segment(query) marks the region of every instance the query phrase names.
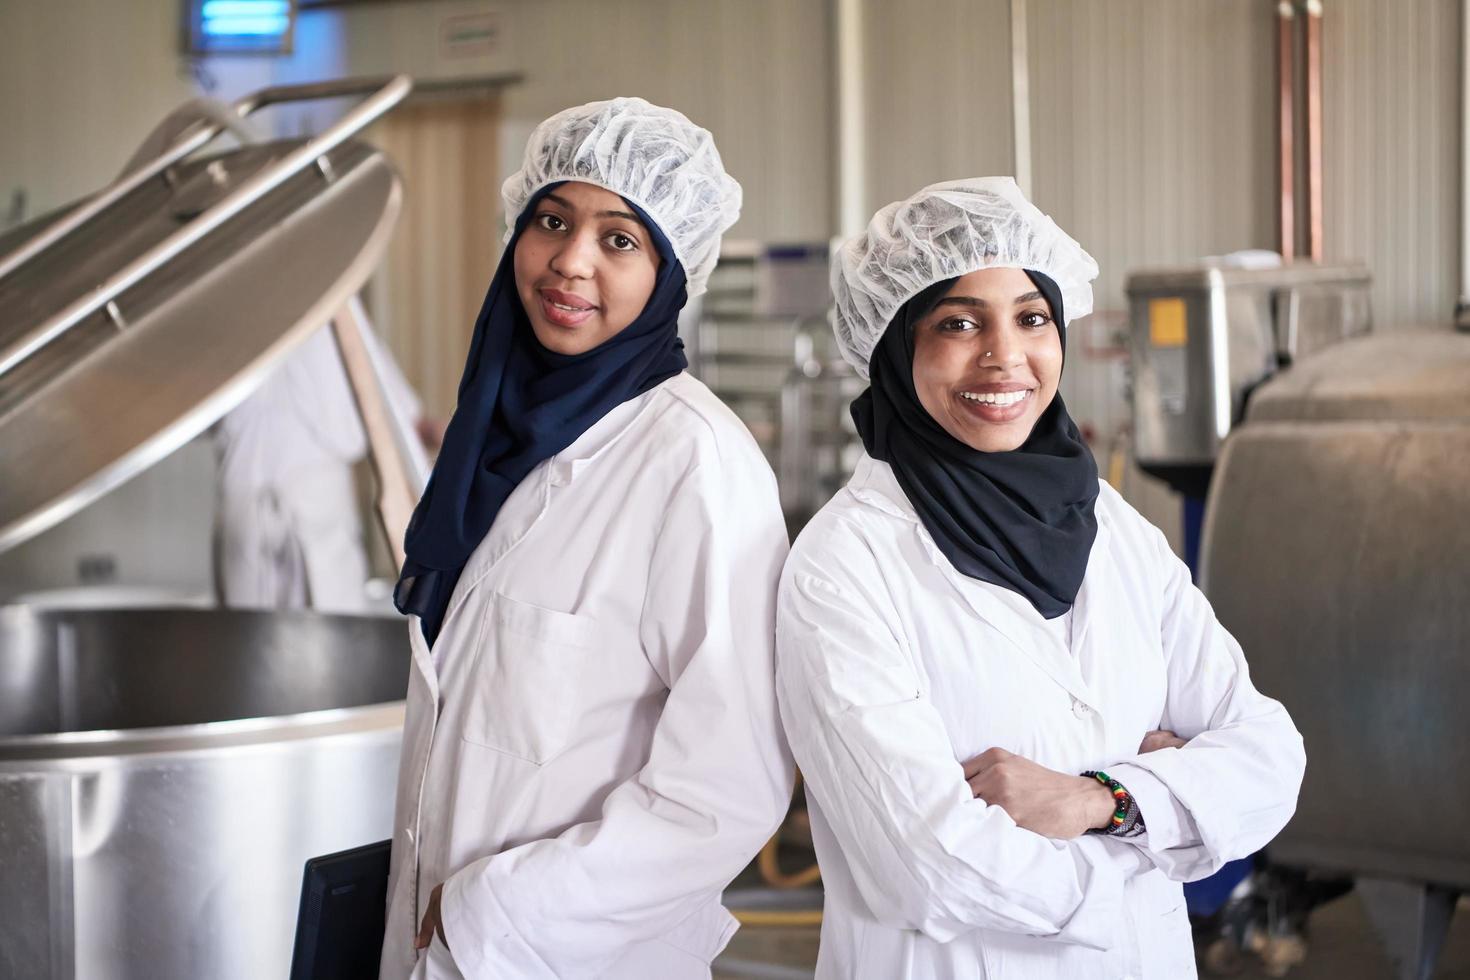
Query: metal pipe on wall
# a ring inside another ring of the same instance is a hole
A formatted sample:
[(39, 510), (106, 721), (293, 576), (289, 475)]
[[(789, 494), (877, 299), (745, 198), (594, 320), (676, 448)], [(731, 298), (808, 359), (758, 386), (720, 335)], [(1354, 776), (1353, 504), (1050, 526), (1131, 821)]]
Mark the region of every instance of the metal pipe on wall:
[(863, 59), (864, 55), (863, 0), (835, 0), (836, 82), (837, 206), (838, 233), (845, 239), (860, 233), (866, 225), (868, 211), (867, 160)]
[(1279, 123), (1279, 172), (1280, 190), (1279, 213), (1279, 250), (1284, 260), (1290, 262), (1295, 256), (1294, 131), (1294, 30), (1295, 10), (1291, 0), (1282, 0), (1277, 4), (1279, 53), (1279, 96), (1278, 101)]
[(1013, 109), (1012, 113), (1014, 177), (1023, 194), (1031, 197), (1031, 144), (1030, 127), (1026, 0), (1010, 0), (1011, 49)]
[(1321, 0), (1305, 0), (1306, 111), (1307, 135), (1306, 158), (1308, 225), (1307, 251), (1312, 261), (1319, 262), (1323, 259), (1322, 125), (1322, 94), (1321, 33), (1323, 9)]
[(1462, 89), (1461, 120), (1461, 256), (1461, 270), (1459, 298), (1455, 311), (1455, 323), (1459, 330), (1470, 330), (1470, 0), (1461, 0), (1462, 33), (1461, 56)]

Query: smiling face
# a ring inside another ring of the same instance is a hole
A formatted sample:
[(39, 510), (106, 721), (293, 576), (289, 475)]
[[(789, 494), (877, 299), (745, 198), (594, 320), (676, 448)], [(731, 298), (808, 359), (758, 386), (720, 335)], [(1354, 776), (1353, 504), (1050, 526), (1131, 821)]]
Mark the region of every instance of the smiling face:
[(1029, 436), (1038, 418), (1056, 395), (1063, 362), (1062, 343), (1048, 303), (1022, 269), (1000, 268), (976, 271), (960, 278), (932, 310), (914, 325), (913, 381), (922, 406), (949, 434), (974, 449), (988, 453), (1018, 449)]
[(648, 230), (619, 195), (589, 184), (568, 181), (541, 198), (515, 245), (514, 266), (517, 292), (537, 338), (545, 348), (560, 354), (579, 354), (595, 348), (631, 324), (644, 309), (653, 292), (660, 260)]

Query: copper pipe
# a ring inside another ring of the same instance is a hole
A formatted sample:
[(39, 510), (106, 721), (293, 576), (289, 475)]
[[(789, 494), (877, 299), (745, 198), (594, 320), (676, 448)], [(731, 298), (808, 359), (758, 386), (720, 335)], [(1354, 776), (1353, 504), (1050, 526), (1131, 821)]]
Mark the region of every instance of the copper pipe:
[(1307, 157), (1306, 164), (1308, 191), (1308, 252), (1313, 262), (1320, 262), (1323, 257), (1322, 116), (1321, 41), (1322, 7), (1320, 0), (1306, 0), (1306, 33)]
[(1294, 148), (1294, 9), (1290, 0), (1281, 0), (1277, 5), (1279, 20), (1279, 169), (1280, 191), (1279, 217), (1280, 223), (1280, 251), (1284, 261), (1291, 261), (1295, 255)]

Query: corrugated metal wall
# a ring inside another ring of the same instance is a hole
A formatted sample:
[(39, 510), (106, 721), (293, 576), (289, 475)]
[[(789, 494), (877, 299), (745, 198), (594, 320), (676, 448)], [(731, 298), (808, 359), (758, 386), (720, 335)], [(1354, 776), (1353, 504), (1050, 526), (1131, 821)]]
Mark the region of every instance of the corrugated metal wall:
[[(336, 22), (353, 72), (408, 71), (424, 81), (514, 73), (523, 78), (504, 92), (503, 157), (486, 171), (504, 173), (516, 166), (530, 130), (550, 114), (573, 105), (620, 95), (635, 95), (678, 109), (713, 132), (727, 168), (741, 180), (746, 193), (743, 215), (731, 237), (783, 241), (824, 240), (833, 226), (830, 9), (827, 0), (524, 0), (498, 3), (439, 1), (322, 9), (301, 18)], [(439, 43), (440, 27), (450, 17), (487, 13), (501, 18), (504, 34), (493, 51), (477, 59), (448, 55)]]
[[(1275, 245), (1275, 18), (1269, 3), (1246, 0), (1032, 0), (1027, 4), (1034, 200), (1096, 256), (1102, 271), (1098, 287), (1098, 309), (1121, 308), (1127, 271), (1235, 249)], [(1009, 1), (870, 0), (867, 9), (871, 202), (873, 209), (935, 180), (1013, 171)]]
[[(1034, 197), (1099, 258), (1099, 307), (1118, 308), (1126, 270), (1243, 247), (1275, 247), (1275, 20), (1273, 0), (1028, 0)], [(830, 0), (545, 0), (493, 3), (447, 0), (439, 3), (378, 4), (313, 12), (301, 21), (334, 21), (351, 71), (409, 70), (426, 77), (520, 71), (526, 80), (507, 94), (507, 115), (526, 129), (557, 108), (614, 93), (636, 93), (677, 106), (714, 130), (730, 168), (748, 188), (746, 216), (734, 233), (744, 238), (820, 240), (833, 230), (832, 7)], [(1460, 5), (1453, 0), (1324, 0), (1325, 247), (1329, 259), (1365, 259), (1375, 275), (1375, 311), (1382, 325), (1447, 317), (1457, 293)], [(36, 207), (60, 203), (106, 179), (156, 118), (190, 92), (178, 69), (174, 2), (152, 0), (123, 16), (95, 0), (75, 0), (66, 18), (40, 3), (5, 4), (0, 19), (1, 191), (25, 185)], [(870, 191), (872, 209), (937, 179), (1011, 170), (1009, 0), (867, 0), (865, 8)], [(482, 59), (448, 59), (439, 51), (439, 25), (446, 16), (497, 10), (509, 31), (498, 53)], [(248, 87), (220, 63), (223, 96)], [(290, 58), (256, 74), (295, 77)], [(74, 32), (76, 22), (102, 29)]]
[(1032, 88), (1034, 195), (1038, 203), (1092, 252), (1102, 271), (1096, 287), (1098, 309), (1122, 309), (1127, 272), (1233, 250), (1275, 246), (1275, 19), (1269, 4), (1252, 0), (1060, 0), (1030, 3), (1030, 75)]
[[(1028, 0), (1033, 197), (1099, 259), (1098, 309), (1122, 311), (1127, 272), (1239, 249), (1277, 247), (1276, 7), (1274, 0)], [(302, 19), (335, 19), (353, 71), (407, 70), (426, 78), (519, 71), (525, 80), (506, 92), (506, 153), (519, 144), (536, 122), (562, 107), (619, 93), (635, 94), (679, 108), (715, 132), (727, 164), (747, 188), (745, 216), (732, 235), (767, 240), (820, 240), (834, 230), (832, 0), (522, 0), (499, 3), (440, 1), (328, 9)], [(1452, 0), (1325, 0), (1323, 39), (1326, 258), (1367, 260), (1375, 276), (1375, 311), (1382, 326), (1449, 315), (1458, 287), (1459, 4)], [(870, 211), (935, 180), (1013, 170), (1009, 0), (866, 0), (863, 9)], [(508, 29), (497, 53), (480, 59), (447, 59), (436, 44), (444, 17), (498, 10)]]
[(1013, 153), (1009, 0), (868, 0), (864, 7), (865, 60), (870, 212), (936, 181), (982, 175), (1011, 173)]
[[(1126, 360), (1121, 349), (1127, 330), (1126, 277), (1134, 270), (1189, 262), (1202, 256), (1275, 245), (1275, 15), (1269, 4), (1252, 0), (1064, 0), (1036, 2), (1029, 3), (1028, 36), (1032, 107), (1034, 199), (1095, 256), (1101, 272), (1094, 286), (1096, 315), (1074, 328), (1064, 394), (1073, 413), (1105, 458), (1117, 451), (1128, 430)], [(1168, 504), (1154, 514), (1161, 523), (1175, 512)]]
[(1374, 275), (1373, 304), (1379, 328), (1420, 322), (1444, 322), (1450, 317), (1459, 291), (1460, 68), (1461, 4), (1451, 0), (1326, 0), (1323, 26), (1324, 146), (1324, 249), (1326, 259), (1363, 259)]

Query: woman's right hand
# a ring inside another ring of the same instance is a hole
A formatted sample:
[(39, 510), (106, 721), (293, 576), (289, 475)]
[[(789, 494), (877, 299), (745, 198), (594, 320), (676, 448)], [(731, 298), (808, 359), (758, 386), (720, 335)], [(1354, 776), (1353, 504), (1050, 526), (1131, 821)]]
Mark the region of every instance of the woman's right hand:
[(1147, 733), (1139, 747), (1139, 754), (1144, 754), (1166, 748), (1182, 748), (1187, 744), (1187, 740), (1181, 738), (1171, 731), (1167, 730), (1154, 730)]

